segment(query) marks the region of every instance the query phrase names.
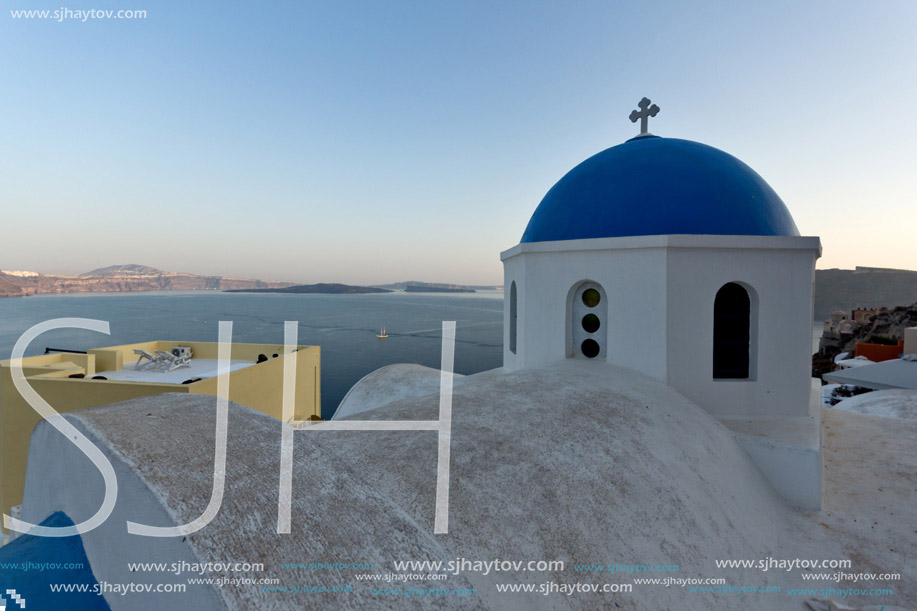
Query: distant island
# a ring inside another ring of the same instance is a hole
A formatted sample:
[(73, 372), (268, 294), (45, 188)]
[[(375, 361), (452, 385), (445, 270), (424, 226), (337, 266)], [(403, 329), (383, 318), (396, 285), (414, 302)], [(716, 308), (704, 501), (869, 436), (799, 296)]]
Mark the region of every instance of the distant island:
[(503, 290), (500, 285), (465, 285), (411, 281), (369, 286), (354, 286), (337, 283), (323, 283), (307, 285), (298, 285), (293, 282), (267, 281), (220, 276), (208, 276), (166, 271), (140, 264), (123, 264), (100, 268), (77, 275), (44, 274), (36, 271), (12, 270), (0, 270), (0, 297), (24, 297), (46, 294), (142, 292), (149, 291), (197, 291), (208, 290), (228, 292), (280, 293), (351, 294), (386, 293), (398, 290), (421, 293), (472, 293), (478, 290)]
[[(467, 285), (413, 281), (405, 281), (386, 284), (373, 285), (382, 288), (397, 290), (402, 290), (408, 292), (475, 292), (478, 290), (502, 290), (503, 287), (499, 285)], [(451, 291), (434, 291), (428, 289), (462, 289)]]
[(475, 289), (463, 287), (443, 287), (435, 286), (413, 285), (408, 285), (404, 288), (404, 292), (413, 293), (476, 293)]
[(136, 264), (127, 264), (100, 268), (75, 276), (41, 274), (33, 271), (0, 271), (0, 297), (23, 297), (44, 294), (99, 292), (130, 292), (176, 290), (180, 291), (281, 288), (291, 286), (293, 282), (274, 282), (218, 276), (203, 276), (185, 273), (166, 272), (155, 268)]
[(275, 293), (308, 294), (357, 294), (380, 293), (390, 293), (394, 291), (386, 289), (374, 287), (355, 286), (336, 283), (318, 283), (320, 284), (302, 285), (298, 285), (279, 288), (264, 288), (232, 289), (226, 290), (223, 292), (238, 293)]

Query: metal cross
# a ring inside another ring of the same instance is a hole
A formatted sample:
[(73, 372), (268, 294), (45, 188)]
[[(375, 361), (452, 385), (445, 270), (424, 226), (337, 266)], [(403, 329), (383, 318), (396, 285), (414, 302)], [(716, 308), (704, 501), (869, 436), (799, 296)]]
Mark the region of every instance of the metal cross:
[(637, 104), (641, 111), (633, 110), (629, 117), (631, 121), (635, 123), (639, 119), (641, 122), (641, 128), (640, 135), (648, 134), (648, 118), (656, 116), (660, 109), (657, 105), (653, 104), (651, 106), (651, 100), (645, 97)]

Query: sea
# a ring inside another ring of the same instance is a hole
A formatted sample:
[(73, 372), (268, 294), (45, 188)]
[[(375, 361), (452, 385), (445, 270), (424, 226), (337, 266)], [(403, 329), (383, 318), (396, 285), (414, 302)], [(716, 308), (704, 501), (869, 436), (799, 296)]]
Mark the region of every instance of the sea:
[[(299, 321), (299, 344), (321, 346), (321, 398), (323, 418), (330, 418), (348, 390), (365, 375), (383, 366), (395, 363), (415, 363), (436, 368), (440, 366), (442, 321), (456, 321), (455, 372), (466, 375), (495, 368), (502, 365), (503, 292), (492, 290), (473, 293), (394, 293), (353, 295), (231, 293), (212, 291), (178, 292), (84, 293), (0, 299), (0, 359), (10, 358), (14, 344), (29, 327), (51, 319), (73, 317), (108, 321), (111, 335), (76, 329), (51, 331), (38, 337), (28, 348), (26, 356), (44, 353), (46, 347), (76, 350), (154, 340), (217, 341), (219, 321), (233, 321), (233, 342), (283, 344), (284, 321)], [(383, 325), (389, 337), (382, 340), (376, 337)]]

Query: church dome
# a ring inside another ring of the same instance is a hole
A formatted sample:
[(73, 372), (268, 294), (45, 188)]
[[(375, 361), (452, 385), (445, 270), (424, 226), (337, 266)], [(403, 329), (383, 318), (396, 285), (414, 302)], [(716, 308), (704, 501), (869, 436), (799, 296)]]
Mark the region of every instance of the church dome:
[(740, 160), (716, 148), (688, 140), (642, 135), (596, 154), (573, 168), (548, 191), (531, 218), (520, 242), (528, 242), (631, 236), (681, 234), (720, 235), (799, 236), (798, 230), (785, 204), (761, 176)]

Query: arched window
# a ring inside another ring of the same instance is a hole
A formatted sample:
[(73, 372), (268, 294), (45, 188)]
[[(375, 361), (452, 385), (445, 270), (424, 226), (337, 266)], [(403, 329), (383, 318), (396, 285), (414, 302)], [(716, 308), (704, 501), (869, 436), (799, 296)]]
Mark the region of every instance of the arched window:
[(748, 292), (741, 284), (731, 282), (724, 285), (716, 294), (714, 306), (713, 355), (713, 379), (750, 379), (752, 327), (752, 301)]
[(512, 353), (516, 354), (517, 338), (517, 290), (515, 281), (513, 281), (510, 288), (509, 307), (509, 348)]
[(600, 284), (590, 281), (586, 281), (577, 285), (571, 290), (570, 299), (568, 303), (568, 325), (569, 333), (568, 356), (589, 358), (605, 357), (607, 353), (607, 315), (608, 309), (606, 295)]

